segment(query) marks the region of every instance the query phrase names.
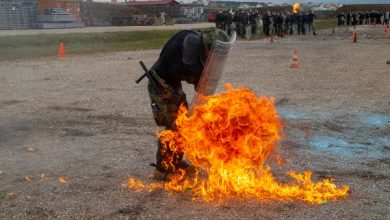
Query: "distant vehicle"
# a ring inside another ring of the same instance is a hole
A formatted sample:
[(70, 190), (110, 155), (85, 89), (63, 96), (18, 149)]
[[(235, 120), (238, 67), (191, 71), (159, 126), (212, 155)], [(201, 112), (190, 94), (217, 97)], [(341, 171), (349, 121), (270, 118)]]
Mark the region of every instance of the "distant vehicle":
[(208, 13), (208, 17), (207, 17), (209, 22), (215, 22), (216, 20), (217, 11), (209, 11)]
[(49, 8), (45, 11), (45, 15), (72, 15), (72, 14), (66, 11), (64, 10), (66, 9), (60, 8)]
[(175, 21), (175, 23), (180, 24), (189, 24), (193, 23), (193, 20), (189, 18), (177, 18)]

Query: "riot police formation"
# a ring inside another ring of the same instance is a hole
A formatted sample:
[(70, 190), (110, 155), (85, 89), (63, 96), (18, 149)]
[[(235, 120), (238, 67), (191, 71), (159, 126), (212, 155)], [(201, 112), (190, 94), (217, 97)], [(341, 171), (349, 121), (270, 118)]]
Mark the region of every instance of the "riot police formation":
[(228, 11), (219, 11), (216, 16), (216, 27), (226, 31), (229, 35), (234, 31), (243, 38), (250, 38), (251, 35), (259, 35), (261, 31), (267, 36), (278, 36), (283, 37), (286, 35), (297, 35), (316, 34), (313, 24), (314, 23), (315, 15), (309, 12), (305, 13), (301, 12), (294, 14), (289, 12), (285, 13), (281, 12), (274, 12), (268, 11), (261, 15), (257, 10), (250, 10), (246, 11), (242, 10), (230, 10)]
[(368, 11), (364, 12), (360, 11), (352, 11), (354, 12), (340, 13), (337, 16), (338, 22), (338, 26), (342, 26), (345, 25), (349, 26), (351, 25), (353, 26), (366, 24), (367, 26), (368, 24), (375, 25), (380, 24), (385, 25), (389, 25), (389, 21), (390, 11)]

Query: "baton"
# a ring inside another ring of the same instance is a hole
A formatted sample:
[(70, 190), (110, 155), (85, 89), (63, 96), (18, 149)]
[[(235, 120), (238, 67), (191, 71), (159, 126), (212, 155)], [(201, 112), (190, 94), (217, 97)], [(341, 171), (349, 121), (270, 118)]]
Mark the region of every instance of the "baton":
[(149, 70), (148, 70), (143, 62), (144, 61), (141, 61), (139, 62), (144, 71), (144, 74), (135, 81), (138, 85), (139, 83), (139, 82), (143, 80), (149, 73)]

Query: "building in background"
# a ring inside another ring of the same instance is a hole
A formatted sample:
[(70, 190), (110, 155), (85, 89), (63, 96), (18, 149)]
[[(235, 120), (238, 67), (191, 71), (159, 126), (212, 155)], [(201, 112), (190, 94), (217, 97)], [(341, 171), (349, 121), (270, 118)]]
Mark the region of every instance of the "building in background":
[(181, 12), (185, 17), (191, 18), (195, 20), (201, 20), (204, 13), (204, 6), (203, 4), (193, 3), (191, 4), (180, 4)]
[(150, 15), (160, 16), (161, 14), (165, 14), (174, 17), (182, 14), (181, 13), (180, 3), (174, 0), (158, 0), (156, 1), (134, 1), (125, 3), (127, 4), (127, 5), (135, 8), (141, 11), (145, 14)]
[(210, 7), (219, 8), (225, 8), (236, 9), (241, 8), (239, 9), (257, 8), (265, 7), (269, 6), (265, 3), (260, 2), (256, 1), (210, 1), (209, 4)]

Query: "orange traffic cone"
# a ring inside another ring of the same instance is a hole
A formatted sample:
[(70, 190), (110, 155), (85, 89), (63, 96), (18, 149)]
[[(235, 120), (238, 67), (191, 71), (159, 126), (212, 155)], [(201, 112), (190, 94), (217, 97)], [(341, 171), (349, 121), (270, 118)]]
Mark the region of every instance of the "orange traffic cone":
[(270, 38), (270, 43), (274, 43), (274, 36), (272, 34)]
[(293, 57), (293, 61), (298, 61), (299, 60), (298, 57), (298, 51), (296, 48), (294, 51)]
[(61, 41), (59, 47), (58, 56), (61, 57), (65, 57), (65, 55), (64, 42)]
[(299, 62), (298, 54), (298, 50), (296, 49), (295, 48), (293, 58), (293, 62), (290, 66), (290, 68), (294, 68), (296, 69), (300, 67)]
[(357, 33), (355, 32), (353, 32), (353, 43), (357, 43)]

